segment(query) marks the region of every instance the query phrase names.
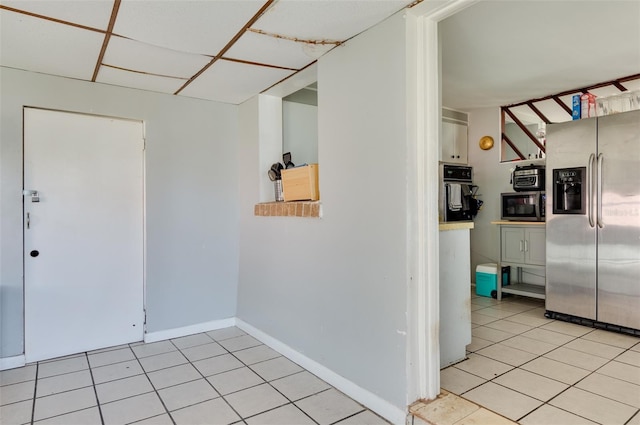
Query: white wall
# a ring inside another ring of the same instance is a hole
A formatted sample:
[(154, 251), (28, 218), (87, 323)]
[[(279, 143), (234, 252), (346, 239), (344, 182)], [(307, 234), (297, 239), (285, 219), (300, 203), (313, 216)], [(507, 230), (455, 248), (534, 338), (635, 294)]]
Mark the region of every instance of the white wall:
[(153, 332), (235, 316), (238, 268), (238, 193), (237, 106), (79, 81), (0, 67), (0, 84), (2, 88), (0, 124), (0, 357), (16, 356), (23, 352), (22, 283), (22, 111), (23, 105), (144, 120), (146, 132), (146, 236), (147, 240), (146, 297), (148, 320), (147, 330)]
[(407, 186), (405, 26), (403, 16), (397, 15), (323, 56), (318, 63), (318, 155), (320, 166), (320, 187), (323, 215), (322, 219), (283, 217), (253, 217), (253, 204), (258, 201), (259, 181), (254, 169), (259, 149), (258, 130), (246, 128), (260, 121), (260, 102), (253, 100), (241, 105), (241, 193), (240, 274), (238, 298), (238, 317), (400, 409), (406, 409), (406, 368), (407, 238)]
[[(473, 168), (475, 185), (479, 186), (478, 198), (484, 201), (484, 205), (474, 220), (474, 228), (471, 232), (471, 281), (475, 283), (475, 269), (478, 264), (489, 263), (498, 263), (500, 259), (500, 233), (499, 226), (490, 223), (499, 220), (501, 216), (500, 194), (504, 192), (513, 192), (510, 177), (511, 170), (517, 165), (529, 164), (529, 162), (510, 162), (500, 163), (501, 117), (499, 107), (469, 110), (468, 145), (469, 163)], [(530, 283), (544, 283), (543, 272), (525, 269), (523, 279)], [(480, 149), (478, 144), (480, 137), (488, 135), (494, 138), (494, 147), (487, 151)], [(515, 278), (515, 269), (510, 275)]]
[(300, 165), (306, 163), (310, 164), (318, 162), (318, 106), (286, 101), (282, 101), (283, 115), (283, 152), (291, 152), (293, 164)]

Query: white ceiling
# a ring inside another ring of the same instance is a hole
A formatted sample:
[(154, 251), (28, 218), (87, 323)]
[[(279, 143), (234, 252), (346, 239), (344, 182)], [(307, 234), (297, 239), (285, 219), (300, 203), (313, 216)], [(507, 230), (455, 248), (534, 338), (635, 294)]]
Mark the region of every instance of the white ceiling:
[[(305, 68), (336, 44), (315, 44), (319, 41), (343, 42), (411, 4), (411, 0), (198, 0), (0, 0), (0, 65), (83, 80), (96, 82), (238, 104)], [(460, 110), (491, 106), (501, 106), (640, 73), (640, 0), (579, 1), (575, 0), (482, 0), (441, 22), (443, 105)], [(640, 88), (640, 81), (629, 83), (631, 89)], [(424, 0), (436, 4), (442, 0)]]
[[(442, 54), (442, 104), (451, 108), (465, 110), (482, 107), (507, 105), (583, 87), (640, 73), (640, 0), (587, 0), (573, 1), (553, 0), (499, 1), (488, 0), (478, 2), (441, 22), (439, 26)], [(619, 92), (616, 88), (595, 89), (593, 93), (602, 96)], [(630, 89), (640, 89), (640, 80), (624, 84)]]
[(0, 0), (0, 66), (10, 67), (83, 80), (237, 104), (241, 103), (313, 63), (323, 54), (345, 41), (411, 4), (412, 0), (121, 0)]

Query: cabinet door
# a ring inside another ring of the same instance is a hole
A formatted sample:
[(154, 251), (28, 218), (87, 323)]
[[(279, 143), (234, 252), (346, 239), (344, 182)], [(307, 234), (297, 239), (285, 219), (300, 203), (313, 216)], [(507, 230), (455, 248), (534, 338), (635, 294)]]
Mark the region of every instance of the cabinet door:
[(545, 266), (546, 260), (546, 234), (545, 229), (533, 228), (531, 229), (525, 229), (525, 239), (526, 243), (525, 250), (525, 262), (528, 264)]
[(454, 122), (442, 121), (442, 139), (440, 149), (440, 160), (449, 163), (454, 163), (467, 164), (467, 125), (455, 123)]
[(524, 229), (515, 227), (501, 227), (501, 262), (520, 263), (524, 263), (525, 258), (524, 245)]

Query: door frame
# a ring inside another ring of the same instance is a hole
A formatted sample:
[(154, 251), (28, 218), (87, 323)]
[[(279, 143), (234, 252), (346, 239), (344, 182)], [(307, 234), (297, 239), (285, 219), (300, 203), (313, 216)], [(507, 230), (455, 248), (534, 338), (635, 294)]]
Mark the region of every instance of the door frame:
[[(22, 111), (22, 190), (27, 189), (24, 187), (25, 181), (25, 137), (24, 130), (26, 126), (26, 117), (25, 110), (30, 109), (72, 114), (133, 122), (140, 122), (142, 129), (142, 137), (143, 141), (141, 170), (142, 176), (142, 207), (142, 247), (142, 307), (144, 316), (142, 327), (142, 337), (141, 341), (143, 341), (147, 332), (147, 284), (146, 280), (147, 276), (147, 230), (146, 225), (147, 221), (146, 176), (146, 122), (142, 119), (130, 118), (108, 115), (89, 113), (61, 109), (24, 105)], [(26, 203), (26, 197), (23, 191), (22, 208), (22, 261), (22, 287), (23, 295), (22, 299), (23, 317), (23, 352), (20, 363), (17, 367), (26, 365), (26, 319), (25, 312), (27, 307), (26, 290), (26, 265), (25, 234), (26, 227), (24, 222)]]
[(435, 399), (440, 392), (439, 329), (439, 278), (438, 173), (441, 108), (441, 88), (440, 45), (438, 35), (438, 23), (481, 0), (451, 0), (442, 4), (422, 2), (407, 10), (407, 80), (408, 148), (415, 159), (409, 166), (408, 242), (409, 248), (408, 268), (410, 277), (407, 305), (408, 310), (407, 373), (407, 404), (420, 399)]

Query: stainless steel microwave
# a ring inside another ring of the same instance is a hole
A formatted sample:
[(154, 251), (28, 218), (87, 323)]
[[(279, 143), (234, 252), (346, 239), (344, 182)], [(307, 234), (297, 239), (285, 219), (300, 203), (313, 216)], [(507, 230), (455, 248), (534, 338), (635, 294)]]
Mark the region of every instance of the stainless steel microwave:
[(544, 191), (530, 191), (526, 192), (501, 193), (501, 220), (524, 221), (545, 221), (545, 211), (546, 195)]

